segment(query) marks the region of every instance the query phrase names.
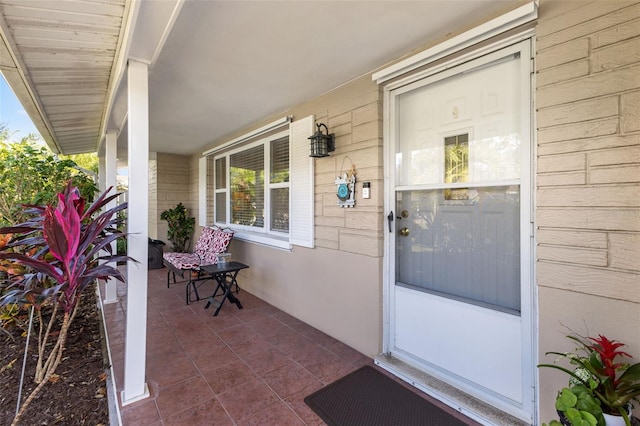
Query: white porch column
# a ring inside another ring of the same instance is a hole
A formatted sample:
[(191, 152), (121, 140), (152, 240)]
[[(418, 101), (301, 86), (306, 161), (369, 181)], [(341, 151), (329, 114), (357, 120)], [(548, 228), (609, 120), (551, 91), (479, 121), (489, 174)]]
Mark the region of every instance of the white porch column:
[(128, 254), (140, 263), (127, 262), (127, 299), (124, 388), (121, 396), (123, 406), (150, 396), (145, 380), (146, 352), (147, 300), (148, 277), (147, 273), (148, 253), (148, 171), (149, 145), (148, 94), (148, 65), (134, 60), (128, 60), (128, 168), (129, 181), (128, 228)]
[[(116, 186), (117, 162), (117, 134), (115, 130), (108, 130), (106, 134), (105, 145), (104, 172), (100, 174), (101, 191), (104, 191), (108, 188), (113, 187), (110, 194), (117, 192)], [(105, 281), (105, 291), (103, 304), (117, 303), (116, 280), (112, 278)], [(106, 207), (107, 210), (116, 207), (117, 201), (113, 199)], [(113, 254), (117, 249), (117, 245), (115, 241), (111, 245)]]

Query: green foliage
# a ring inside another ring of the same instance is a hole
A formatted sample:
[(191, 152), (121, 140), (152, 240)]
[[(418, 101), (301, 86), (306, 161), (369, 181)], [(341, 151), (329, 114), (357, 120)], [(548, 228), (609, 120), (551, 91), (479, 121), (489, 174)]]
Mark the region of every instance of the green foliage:
[(77, 166), (77, 167), (93, 174), (97, 174), (99, 171), (99, 162), (98, 157), (96, 153), (82, 153), (84, 154), (61, 155), (60, 156), (61, 159), (70, 160), (74, 162)]
[[(20, 275), (11, 275), (9, 284), (0, 298), (0, 305), (5, 306), (16, 304), (33, 306), (38, 316), (38, 352), (35, 381), (39, 384), (27, 398), (14, 419), (13, 424), (18, 424), (27, 407), (53, 375), (63, 358), (69, 327), (75, 316), (81, 295), (97, 280), (113, 277), (124, 282), (124, 276), (115, 266), (116, 262), (133, 260), (113, 253), (111, 243), (124, 236), (117, 228), (118, 224), (116, 213), (126, 208), (126, 203), (107, 210), (108, 204), (119, 194), (108, 195), (110, 189), (98, 197), (92, 204), (88, 205), (76, 187), (69, 181), (63, 192), (56, 197), (57, 203), (44, 206), (28, 206), (23, 214), (29, 218), (21, 224), (0, 228), (0, 235), (12, 234), (11, 240), (0, 252), (0, 260), (8, 260), (26, 267), (26, 272)], [(57, 334), (52, 331), (60, 307), (62, 320)], [(52, 308), (48, 323), (44, 319), (41, 309), (46, 306)], [(56, 340), (52, 346), (48, 344), (48, 338)]]
[(92, 201), (97, 190), (94, 180), (87, 174), (78, 170), (75, 162), (70, 159), (59, 159), (52, 153), (44, 147), (36, 147), (31, 142), (25, 141), (18, 143), (6, 142), (0, 139), (0, 180), (3, 184), (3, 188), (0, 194), (0, 225), (7, 225), (19, 223), (27, 220), (21, 204), (40, 205), (54, 202), (57, 193), (63, 190), (67, 182), (71, 180), (74, 186), (78, 188), (83, 198)]
[(168, 222), (168, 231), (167, 236), (172, 244), (172, 251), (177, 252), (187, 252), (195, 227), (195, 217), (187, 217), (187, 211), (183, 204), (179, 203), (175, 208), (166, 210), (162, 212), (160, 218)]
[(241, 225), (262, 227), (263, 223), (264, 193), (263, 194), (264, 182), (264, 170), (253, 170), (249, 168), (231, 167), (230, 171), (231, 191), (231, 223)]
[(11, 338), (9, 331), (16, 327), (20, 328), (25, 332), (27, 331), (26, 320), (27, 320), (28, 312), (24, 306), (17, 304), (8, 304), (4, 305), (0, 305), (0, 330), (4, 331)]
[[(575, 394), (578, 399), (570, 417), (576, 421), (572, 425), (591, 425), (579, 421), (592, 421), (576, 414), (575, 410), (588, 412), (598, 419), (598, 426), (605, 423), (600, 421), (602, 412), (623, 417), (626, 425), (630, 426), (630, 419), (628, 413), (629, 405), (633, 400), (637, 401), (640, 394), (640, 363), (632, 364), (625, 362), (619, 362), (618, 358), (626, 357), (631, 358), (629, 354), (619, 349), (626, 345), (601, 335), (594, 337), (584, 337), (573, 334), (566, 337), (579, 345), (574, 352), (547, 352), (547, 354), (557, 355), (566, 360), (575, 367), (571, 369), (555, 364), (540, 364), (539, 367), (547, 367), (557, 369), (569, 375), (569, 388), (564, 388), (559, 396), (558, 400), (562, 399), (561, 404), (571, 405), (572, 399), (565, 391), (569, 390)], [(567, 418), (570, 411), (565, 411)], [(596, 407), (592, 400), (598, 403)]]
[[(117, 213), (118, 220), (118, 224), (117, 229), (124, 233), (126, 229), (126, 210), (122, 210)], [(121, 238), (117, 240), (117, 255), (127, 255), (127, 240), (125, 234), (125, 238)]]
[(594, 397), (591, 390), (582, 385), (577, 385), (569, 388), (563, 388), (556, 399), (556, 409), (564, 414), (567, 419), (572, 426), (604, 426), (604, 420), (599, 400)]

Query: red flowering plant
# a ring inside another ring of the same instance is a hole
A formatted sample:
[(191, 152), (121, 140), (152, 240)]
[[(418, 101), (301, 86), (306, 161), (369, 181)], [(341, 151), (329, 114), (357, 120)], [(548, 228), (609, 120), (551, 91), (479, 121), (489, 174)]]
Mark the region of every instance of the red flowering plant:
[(579, 344), (575, 352), (548, 352), (547, 355), (558, 355), (569, 360), (569, 363), (575, 366), (573, 370), (557, 364), (541, 364), (540, 367), (549, 367), (558, 369), (570, 375), (570, 385), (583, 387), (591, 391), (592, 395), (599, 401), (603, 412), (608, 414), (622, 416), (627, 426), (631, 425), (629, 413), (630, 406), (632, 401), (637, 401), (640, 394), (640, 363), (632, 364), (620, 361), (620, 358), (632, 358), (629, 354), (619, 349), (625, 344), (601, 335), (597, 337), (584, 337), (573, 334), (566, 337)]
[[(52, 377), (62, 360), (68, 331), (77, 310), (82, 293), (98, 279), (115, 278), (124, 282), (124, 276), (115, 266), (118, 261), (133, 260), (126, 256), (118, 255), (112, 252), (111, 243), (126, 235), (117, 229), (118, 222), (117, 212), (126, 208), (126, 204), (102, 211), (118, 194), (108, 195), (110, 189), (101, 194), (88, 208), (78, 189), (69, 182), (63, 192), (58, 194), (57, 205), (35, 206), (26, 206), (25, 213), (32, 218), (18, 225), (0, 228), (0, 234), (14, 234), (11, 240), (0, 252), (0, 261), (9, 260), (25, 268), (22, 274), (11, 275), (9, 284), (0, 298), (0, 306), (20, 304), (34, 307), (38, 314), (38, 357), (35, 380), (38, 385), (27, 398), (13, 422), (15, 425), (29, 404)], [(42, 314), (43, 307), (48, 309), (49, 320), (45, 321)], [(52, 329), (55, 324), (60, 324), (57, 333)], [(56, 339), (51, 345), (46, 344), (49, 338)], [(63, 317), (58, 321), (59, 312)]]

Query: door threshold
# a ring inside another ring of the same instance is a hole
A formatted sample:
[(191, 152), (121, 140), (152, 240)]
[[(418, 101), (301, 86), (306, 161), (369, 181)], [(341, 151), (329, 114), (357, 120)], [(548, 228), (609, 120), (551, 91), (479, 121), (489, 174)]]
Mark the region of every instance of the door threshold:
[(530, 424), (480, 400), (398, 359), (386, 354), (380, 354), (374, 358), (375, 364), (416, 388), (458, 411), (468, 417), (484, 425), (491, 426), (530, 426)]

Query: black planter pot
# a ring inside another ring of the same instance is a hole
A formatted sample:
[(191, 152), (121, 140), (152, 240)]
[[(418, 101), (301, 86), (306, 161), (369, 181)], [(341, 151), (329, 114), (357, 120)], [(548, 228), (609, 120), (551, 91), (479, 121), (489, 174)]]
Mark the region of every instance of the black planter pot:
[(569, 421), (564, 414), (564, 412), (557, 410), (557, 411), (559, 418), (559, 419), (563, 426), (571, 426), (570, 422)]

